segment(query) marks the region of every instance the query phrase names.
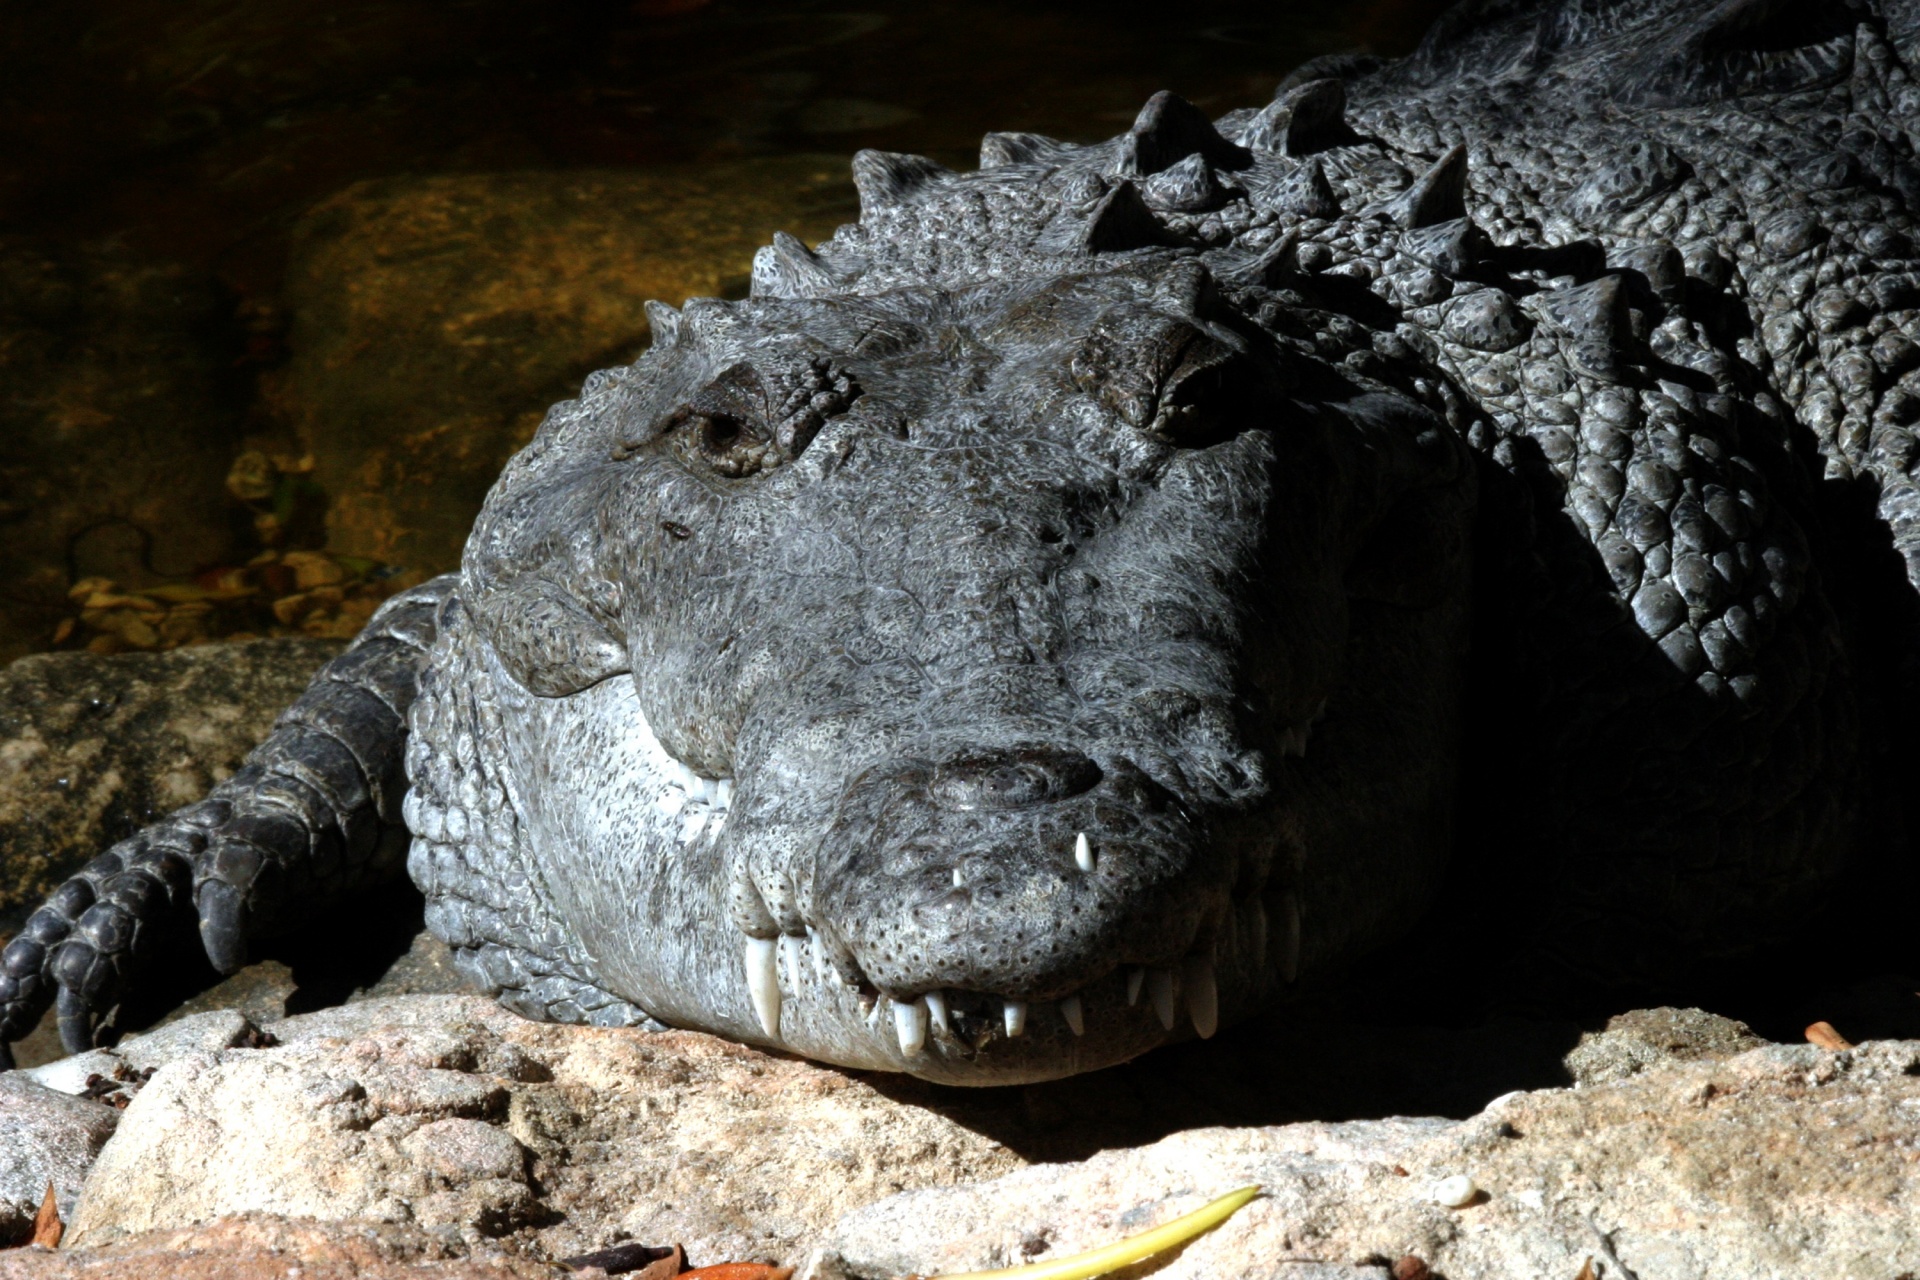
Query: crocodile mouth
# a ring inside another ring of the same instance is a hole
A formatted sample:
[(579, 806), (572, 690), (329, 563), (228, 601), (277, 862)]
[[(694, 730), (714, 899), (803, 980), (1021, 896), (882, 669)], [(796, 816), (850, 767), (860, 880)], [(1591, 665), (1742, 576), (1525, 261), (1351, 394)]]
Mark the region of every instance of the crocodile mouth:
[[(1124, 1060), (1177, 1039), (1211, 1037), (1264, 991), (1298, 949), (1297, 911), (1214, 845), (1215, 828), (1197, 815), (1203, 807), (1155, 785), (1124, 756), (1100, 753), (1100, 763), (1055, 745), (876, 764), (845, 783), (832, 821), (816, 831), (799, 882), (776, 914), (752, 891), (760, 928), (724, 907), (701, 913), (714, 933), (701, 947), (712, 983), (733, 989), (734, 1034), (819, 1059), (962, 1084), (1045, 1079)], [(673, 757), (649, 730), (643, 733), (656, 823), (679, 843), (667, 856), (718, 867), (739, 861), (770, 813), (790, 807), (754, 793), (752, 777), (706, 776)], [(1306, 727), (1280, 744), (1287, 756), (1304, 748)]]
[[(1176, 966), (1127, 966), (1051, 1001), (1032, 1001), (959, 988), (936, 988), (914, 996), (885, 993), (863, 977), (847, 981), (816, 930), (805, 934), (743, 940), (744, 979), (760, 1026), (769, 1038), (782, 1040), (782, 1017), (791, 1016), (796, 1002), (842, 1006), (850, 996), (881, 1053), (893, 1048), (909, 1070), (933, 1052), (970, 1059), (987, 1052), (998, 1041), (1014, 1041), (1035, 1032), (1056, 1040), (1062, 1032), (1076, 1039), (1087, 1037), (1090, 1024), (1098, 1034), (1108, 1022), (1127, 1021), (1132, 1040), (1142, 1028), (1141, 1015), (1150, 1013), (1166, 1036), (1176, 1032), (1184, 1015), (1199, 1038), (1211, 1038), (1220, 1026), (1218, 981), (1213, 955), (1195, 953)], [(1256, 901), (1253, 908), (1264, 921), (1264, 911)]]

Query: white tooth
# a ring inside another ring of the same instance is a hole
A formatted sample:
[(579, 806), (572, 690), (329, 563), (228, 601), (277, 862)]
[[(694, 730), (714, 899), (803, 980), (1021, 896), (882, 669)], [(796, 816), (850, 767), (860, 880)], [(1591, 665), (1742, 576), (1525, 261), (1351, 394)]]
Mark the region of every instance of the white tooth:
[(785, 967), (787, 982), (794, 994), (798, 994), (804, 986), (804, 941), (800, 936), (783, 934), (778, 941)]
[(745, 954), (746, 979), (750, 997), (763, 1030), (769, 1038), (778, 1039), (782, 1000), (777, 973), (778, 949), (775, 939), (750, 938), (746, 941)]
[(1062, 999), (1059, 1004), (1059, 1009), (1063, 1019), (1075, 1036), (1084, 1035), (1084, 1016), (1082, 1000), (1077, 994)]
[(714, 798), (714, 784), (712, 780), (695, 775), (694, 784), (690, 791), (692, 799), (699, 804), (710, 806)]
[(956, 888), (962, 887), (963, 882), (961, 869), (957, 865), (952, 868), (951, 876), (952, 886)]
[(894, 1002), (893, 1007), (893, 1021), (902, 1055), (909, 1057), (919, 1054), (924, 1047), (927, 1037), (929, 1010), (923, 1000), (916, 1000), (909, 1002)]
[(1023, 1034), (1028, 1010), (1027, 1002), (1008, 1000), (1004, 1002), (1003, 1018), (1006, 1034), (1010, 1037), (1017, 1037)]
[(715, 787), (714, 804), (722, 810), (730, 809), (734, 785), (731, 778), (718, 780)]
[(1130, 1007), (1138, 1004), (1145, 977), (1145, 969), (1140, 967), (1136, 967), (1129, 970), (1127, 976), (1127, 1002)]
[(1297, 897), (1289, 892), (1284, 898), (1282, 908), (1283, 939), (1280, 966), (1283, 981), (1290, 984), (1297, 979), (1301, 947), (1301, 914)]
[(869, 1029), (877, 1028), (886, 1008), (890, 1001), (884, 994), (874, 999), (867, 1013), (866, 1022)]
[(1074, 850), (1075, 861), (1081, 871), (1089, 873), (1094, 872), (1096, 864), (1094, 852), (1084, 832), (1076, 834)]
[(1210, 1039), (1218, 1029), (1218, 1002), (1215, 969), (1211, 959), (1194, 957), (1187, 960), (1183, 968), (1182, 987), (1189, 1013), (1196, 1032), (1201, 1039)]
[(927, 993), (924, 998), (934, 1028), (944, 1034), (950, 1034), (950, 1027), (947, 1000), (944, 990), (938, 989)]
[(682, 828), (680, 839), (682, 844), (690, 844), (700, 836), (705, 828), (707, 817), (704, 810), (690, 808), (687, 812)]
[(1166, 1030), (1172, 1031), (1175, 1021), (1175, 997), (1174, 974), (1170, 969), (1154, 968), (1149, 973), (1149, 998), (1156, 1015)]

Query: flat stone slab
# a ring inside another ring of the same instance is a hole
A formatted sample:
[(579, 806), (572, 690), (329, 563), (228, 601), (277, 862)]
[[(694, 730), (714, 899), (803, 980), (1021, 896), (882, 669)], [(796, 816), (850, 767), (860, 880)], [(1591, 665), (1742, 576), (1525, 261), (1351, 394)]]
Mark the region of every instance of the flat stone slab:
[(519, 1280), (553, 1280), (581, 1274), (533, 1259), (495, 1254), (475, 1257), (467, 1248), (416, 1227), (364, 1222), (323, 1222), (248, 1215), (190, 1228), (142, 1233), (93, 1250), (26, 1248), (0, 1251), (0, 1280), (279, 1280)]
[(879, 1089), (871, 1081), (699, 1034), (537, 1025), (472, 996), (418, 996), (366, 1001), (271, 1024), (277, 1046), (185, 1052), (162, 1065), (136, 1093), (86, 1183), (66, 1243), (82, 1248), (247, 1213), (415, 1226), (451, 1241), (544, 1258), (573, 1256), (627, 1240), (681, 1242), (695, 1260), (778, 1260), (799, 1256), (844, 1213), (906, 1189), (998, 1176), (1026, 1163), (1015, 1152), (917, 1100), (930, 1086)]
[[(147, 1274), (200, 1275), (206, 1257), (231, 1255), (241, 1275), (280, 1230), (315, 1257), (360, 1258), (374, 1275), (490, 1259), (513, 1275), (618, 1243), (684, 1244), (695, 1263), (756, 1259), (801, 1266), (815, 1280), (871, 1280), (992, 1268), (1080, 1252), (1150, 1228), (1241, 1184), (1265, 1193), (1222, 1227), (1150, 1269), (1159, 1280), (1380, 1278), (1409, 1256), (1445, 1277), (1576, 1277), (1591, 1258), (1595, 1278), (1898, 1276), (1920, 1264), (1920, 1041), (1877, 1041), (1844, 1051), (1760, 1043), (1743, 1025), (1692, 1010), (1635, 1010), (1572, 1049), (1580, 1085), (1508, 1093), (1468, 1116), (1196, 1127), (1074, 1159), (1034, 1164), (1071, 1133), (1073, 1150), (1118, 1127), (1056, 1114), (1053, 1089), (1076, 1088), (1096, 1105), (1123, 1097), (1122, 1076), (1105, 1072), (1041, 1090), (950, 1090), (896, 1077), (842, 1072), (696, 1034), (529, 1024), (481, 997), (420, 995), (360, 1002), (257, 1027), (231, 1013), (213, 1012), (31, 1073), (35, 1083), (79, 1088), (86, 1076), (128, 1077), (119, 1127), (86, 1178), (59, 1254), (0, 1253), (0, 1275), (75, 1274), (108, 1258), (146, 1258)], [(1178, 1055), (1151, 1055), (1123, 1071), (1175, 1082)]]
[(1078, 1164), (1034, 1166), (980, 1186), (915, 1190), (842, 1218), (806, 1274), (816, 1280), (965, 1272), (1069, 1255), (1149, 1229), (1240, 1185), (1259, 1184), (1264, 1195), (1152, 1273), (1156, 1280), (1385, 1280), (1394, 1264), (1411, 1255), (1450, 1280), (1484, 1277), (1576, 1278), (1590, 1259), (1595, 1277), (1679, 1280), (1708, 1276), (1793, 1280), (1811, 1276), (1894, 1277), (1920, 1269), (1920, 1044), (1887, 1040), (1841, 1052), (1776, 1044), (1722, 1058), (1671, 1060), (1603, 1084), (1509, 1094), (1468, 1120), (1394, 1119), (1184, 1132), (1148, 1146), (1104, 1153)]
[(0, 1246), (28, 1235), (50, 1183), (62, 1214), (71, 1215), (83, 1179), (120, 1118), (113, 1107), (55, 1090), (21, 1073), (0, 1073)]

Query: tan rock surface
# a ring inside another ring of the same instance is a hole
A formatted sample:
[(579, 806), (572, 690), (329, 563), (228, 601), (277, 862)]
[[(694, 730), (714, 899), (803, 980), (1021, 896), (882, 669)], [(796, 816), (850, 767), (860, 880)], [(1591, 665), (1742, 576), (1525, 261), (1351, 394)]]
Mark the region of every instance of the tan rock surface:
[(531, 1280), (551, 1280), (571, 1273), (542, 1261), (510, 1256), (473, 1257), (464, 1246), (416, 1227), (392, 1224), (297, 1221), (252, 1215), (190, 1228), (143, 1233), (94, 1250), (22, 1248), (0, 1252), (0, 1280), (272, 1280)]
[(83, 653), (33, 654), (0, 670), (0, 915), (29, 908), (81, 864), (158, 816), (201, 798), (211, 786), (229, 776), (323, 662), (341, 649), (338, 641), (280, 640), (107, 657)]
[[(1387, 1276), (1389, 1265), (1412, 1254), (1448, 1280), (1517, 1277), (1575, 1278), (1589, 1259), (1602, 1280), (1691, 1280), (1696, 1277), (1893, 1279), (1920, 1266), (1920, 1042), (1877, 1042), (1838, 1054), (1807, 1046), (1770, 1046), (1720, 1059), (1669, 1061), (1608, 1084), (1508, 1095), (1469, 1120), (1403, 1119), (1184, 1132), (1147, 1147), (1103, 1153), (1079, 1165), (1037, 1165), (983, 1186), (916, 1191), (848, 1215), (810, 1271), (816, 1278), (957, 1272), (1070, 1254), (1152, 1227), (1238, 1185), (1259, 1183), (1266, 1195), (1153, 1273), (1157, 1280)], [(1464, 1208), (1445, 1207), (1437, 1184), (1464, 1174), (1480, 1189)]]
[(161, 1067), (134, 1099), (86, 1183), (68, 1240), (80, 1247), (244, 1213), (412, 1224), (457, 1238), (563, 1258), (627, 1239), (680, 1242), (699, 1261), (797, 1258), (842, 1214), (905, 1189), (992, 1177), (1022, 1166), (1022, 1158), (889, 1083), (886, 1094), (864, 1079), (699, 1035), (553, 1026), (525, 1022), (481, 998), (442, 996), (364, 1002), (274, 1024), (280, 1047), (190, 1054)]
[(51, 1089), (21, 1073), (0, 1073), (0, 1248), (29, 1234), (48, 1185), (54, 1188), (57, 1207), (69, 1214), (91, 1163), (115, 1127), (120, 1114), (108, 1106)]
[(358, 183), (312, 209), (297, 229), (287, 285), (293, 357), (278, 398), (281, 408), (329, 498), (329, 549), (433, 572), (454, 568), (479, 503), (508, 456), (528, 440), (550, 403), (576, 394), (586, 372), (634, 359), (648, 341), (645, 301), (743, 293), (753, 251), (779, 229), (816, 241), (856, 213), (846, 159), (801, 156), (672, 169), (439, 175)]

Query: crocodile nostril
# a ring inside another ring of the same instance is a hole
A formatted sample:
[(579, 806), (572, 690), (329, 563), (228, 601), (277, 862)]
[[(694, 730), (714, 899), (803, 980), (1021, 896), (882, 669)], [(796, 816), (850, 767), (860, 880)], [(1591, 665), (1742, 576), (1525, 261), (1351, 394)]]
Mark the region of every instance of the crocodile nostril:
[(1054, 802), (1088, 791), (1102, 780), (1102, 772), (1096, 762), (1077, 752), (1047, 747), (1024, 747), (1007, 750), (969, 752), (955, 755), (935, 768), (929, 791), (937, 804), (956, 809), (999, 809)]

